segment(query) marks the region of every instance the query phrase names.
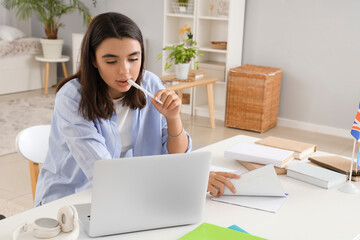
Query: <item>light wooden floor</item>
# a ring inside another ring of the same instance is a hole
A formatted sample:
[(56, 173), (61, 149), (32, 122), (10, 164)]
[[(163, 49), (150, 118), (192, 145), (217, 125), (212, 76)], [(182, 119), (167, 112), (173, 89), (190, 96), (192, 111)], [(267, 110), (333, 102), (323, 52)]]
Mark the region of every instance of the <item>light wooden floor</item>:
[[(316, 144), (319, 151), (324, 151), (351, 157), (353, 140), (351, 138), (347, 139), (338, 137), (310, 132), (284, 127), (278, 126), (262, 134), (248, 131), (228, 128), (224, 127), (224, 122), (217, 120), (215, 129), (210, 129), (210, 122), (208, 118), (198, 117), (194, 117), (183, 114), (182, 119), (185, 130), (189, 132), (193, 141), (193, 150), (222, 140), (240, 134), (262, 138), (271, 135)], [(18, 154), (14, 153), (0, 157), (0, 199), (6, 200), (9, 204), (13, 204), (27, 209), (33, 207), (33, 202), (31, 192), (29, 169), (28, 162)], [(0, 101), (20, 97), (18, 96), (27, 97), (42, 94), (42, 91), (33, 91), (29, 92), (0, 96)]]

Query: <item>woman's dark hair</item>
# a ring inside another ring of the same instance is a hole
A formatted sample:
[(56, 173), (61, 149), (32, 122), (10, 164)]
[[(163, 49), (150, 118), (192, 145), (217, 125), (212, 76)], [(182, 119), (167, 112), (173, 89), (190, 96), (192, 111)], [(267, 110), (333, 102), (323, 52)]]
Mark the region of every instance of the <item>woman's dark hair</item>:
[[(141, 63), (139, 75), (136, 82), (140, 85), (144, 70), (144, 47), (142, 34), (136, 23), (126, 16), (119, 13), (110, 12), (98, 15), (92, 20), (82, 41), (80, 65), (77, 73), (61, 81), (56, 88), (56, 92), (67, 82), (74, 78), (79, 78), (82, 87), (81, 96), (81, 101), (79, 107), (79, 112), (81, 112), (85, 119), (92, 121), (102, 118), (109, 119), (115, 111), (113, 101), (108, 90), (108, 87), (99, 74), (98, 69), (93, 66), (93, 62), (96, 58), (95, 53), (98, 46), (107, 38), (129, 38), (137, 40), (140, 44), (141, 48)], [(129, 106), (131, 109), (142, 108), (146, 105), (146, 99), (143, 93), (132, 86), (125, 94), (122, 103), (125, 106)]]

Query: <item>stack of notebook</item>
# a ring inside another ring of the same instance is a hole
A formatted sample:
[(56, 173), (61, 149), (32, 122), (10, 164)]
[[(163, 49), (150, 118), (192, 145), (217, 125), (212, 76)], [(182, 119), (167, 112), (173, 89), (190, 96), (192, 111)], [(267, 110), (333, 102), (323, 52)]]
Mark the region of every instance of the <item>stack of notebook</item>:
[[(238, 160), (241, 164), (249, 170), (252, 170), (260, 167), (265, 164), (272, 163), (275, 167), (276, 173), (280, 175), (287, 173), (287, 167), (286, 163), (290, 161), (286, 156), (281, 156), (280, 152), (275, 156), (281, 163), (280, 165), (275, 163), (273, 160), (269, 160), (265, 161), (265, 163), (261, 161), (262, 157), (261, 154), (265, 154), (268, 155), (268, 151), (274, 152), (278, 150), (292, 152), (292, 157), (296, 159), (304, 159), (308, 157), (316, 151), (316, 145), (283, 138), (275, 137), (271, 136), (255, 142), (258, 146), (254, 155), (247, 148), (246, 153), (236, 154), (240, 148), (235, 146), (231, 149), (236, 151), (233, 154), (225, 153), (225, 156), (231, 157)], [(247, 155), (252, 154), (256, 159), (243, 156), (245, 154)], [(269, 148), (263, 148), (267, 146)], [(254, 145), (254, 143), (250, 144)]]
[[(339, 156), (333, 155), (332, 156), (328, 156), (310, 157), (309, 160), (313, 163), (324, 168), (331, 169), (329, 170), (335, 171), (342, 174), (349, 175), (350, 173), (351, 164), (351, 160)], [(356, 171), (356, 162), (353, 162), (352, 181), (359, 181), (360, 179), (360, 171)]]
[(231, 147), (224, 152), (224, 157), (231, 158), (245, 162), (255, 163), (264, 165), (265, 164), (272, 164), (276, 167), (280, 168), (284, 167), (287, 163), (293, 159), (293, 151), (290, 151), (271, 147), (259, 145), (259, 144), (243, 142), (240, 142), (235, 145)]
[(295, 165), (288, 167), (287, 172), (287, 176), (301, 181), (321, 187), (326, 189), (330, 189), (343, 184), (346, 182), (346, 175), (338, 173), (334, 171), (320, 167), (307, 163), (300, 163)]

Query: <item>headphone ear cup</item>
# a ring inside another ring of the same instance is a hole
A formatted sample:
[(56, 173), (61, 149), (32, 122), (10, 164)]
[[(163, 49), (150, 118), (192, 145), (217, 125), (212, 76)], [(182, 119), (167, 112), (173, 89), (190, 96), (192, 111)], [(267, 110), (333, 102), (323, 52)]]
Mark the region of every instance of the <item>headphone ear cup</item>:
[(74, 229), (75, 217), (76, 213), (72, 206), (63, 206), (65, 207), (61, 207), (58, 212), (58, 216), (57, 218), (59, 223), (61, 227), (62, 232), (66, 232), (65, 233), (72, 231)]
[(33, 235), (38, 238), (46, 239), (47, 238), (51, 238), (57, 236), (61, 231), (59, 223), (55, 219), (49, 218), (38, 218), (40, 219), (36, 219), (33, 224)]

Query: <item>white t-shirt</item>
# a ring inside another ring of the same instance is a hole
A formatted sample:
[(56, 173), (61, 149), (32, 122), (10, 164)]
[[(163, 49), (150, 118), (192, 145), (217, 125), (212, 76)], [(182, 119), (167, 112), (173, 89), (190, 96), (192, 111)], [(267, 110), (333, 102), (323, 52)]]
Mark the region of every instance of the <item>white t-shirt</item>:
[(132, 146), (132, 140), (131, 128), (133, 117), (133, 110), (131, 109), (127, 106), (122, 106), (121, 102), (122, 98), (118, 99), (113, 100), (116, 110), (118, 127), (120, 135), (122, 148), (121, 149), (121, 157), (125, 157), (129, 154), (128, 153), (133, 151)]

